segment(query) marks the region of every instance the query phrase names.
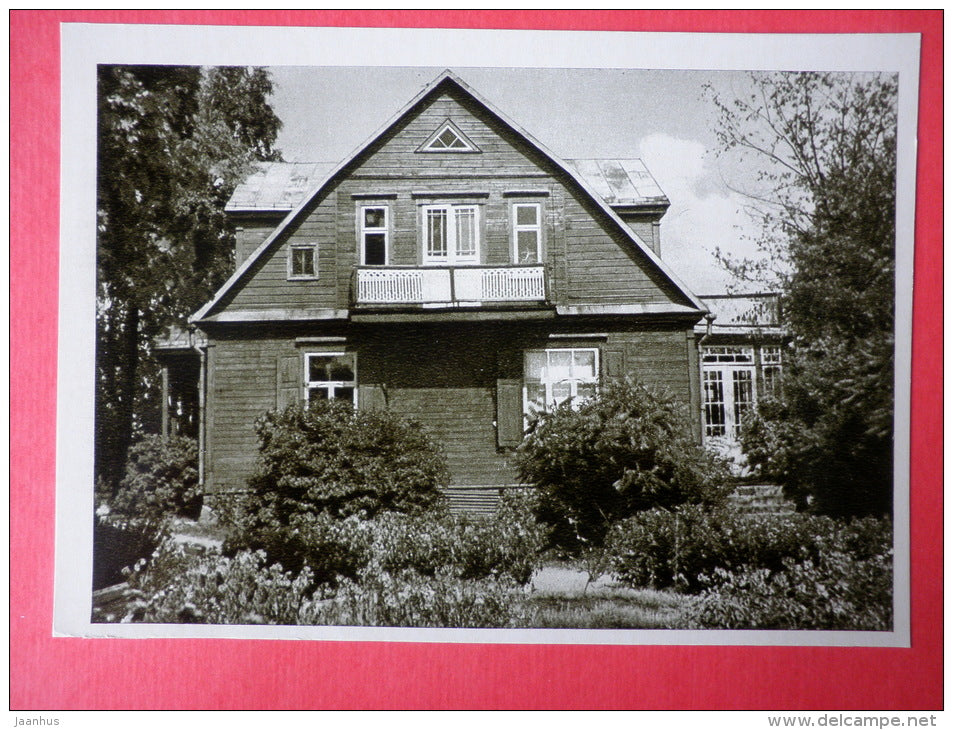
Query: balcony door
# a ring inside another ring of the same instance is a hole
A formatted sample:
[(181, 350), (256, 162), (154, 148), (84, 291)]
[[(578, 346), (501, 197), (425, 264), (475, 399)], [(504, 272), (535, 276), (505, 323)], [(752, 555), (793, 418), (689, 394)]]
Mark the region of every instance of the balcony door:
[(423, 264), (428, 265), (444, 265), (449, 266), (470, 265), (479, 264), (479, 232), (478, 207), (474, 205), (432, 205), (423, 207)]

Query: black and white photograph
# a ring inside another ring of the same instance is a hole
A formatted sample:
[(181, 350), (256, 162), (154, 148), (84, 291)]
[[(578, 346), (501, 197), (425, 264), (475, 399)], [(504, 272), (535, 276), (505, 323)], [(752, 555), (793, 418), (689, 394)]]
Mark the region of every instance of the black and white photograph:
[(91, 478), (79, 518), (92, 522), (87, 631), (101, 636), (255, 634), (262, 627), (321, 628), (324, 639), (356, 629), (468, 630), (465, 641), (897, 644), (909, 639), (906, 482), (913, 188), (898, 195), (898, 157), (912, 148), (902, 133), (901, 73), (882, 68), (724, 66), (705, 68), (533, 65), (322, 65), (98, 62), (95, 69), (95, 311)]

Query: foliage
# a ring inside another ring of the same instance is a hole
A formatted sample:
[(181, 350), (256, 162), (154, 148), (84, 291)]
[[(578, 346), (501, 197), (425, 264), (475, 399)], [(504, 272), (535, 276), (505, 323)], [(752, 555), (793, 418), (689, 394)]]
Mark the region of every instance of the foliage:
[(266, 414), (255, 424), (261, 445), (256, 470), (249, 483), (255, 496), (281, 524), (287, 524), (292, 515), (326, 512), (334, 516), (371, 516), (383, 511), (416, 513), (440, 507), (444, 501), (440, 488), (448, 483), (449, 475), (443, 455), (420, 427), (385, 410), (355, 411), (349, 403), (331, 400), (317, 402), (306, 408), (295, 406)]
[(265, 555), (259, 552), (243, 552), (228, 558), (213, 549), (188, 548), (166, 540), (149, 561), (141, 561), (127, 575), (133, 600), (127, 620), (139, 622), (162, 623), (247, 624), (298, 624), (310, 604), (312, 579), (307, 569), (295, 576), (276, 564), (267, 565)]
[(233, 267), (234, 236), (225, 219), (224, 206), (238, 182), (250, 171), (255, 161), (280, 159), (273, 146), (280, 124), (267, 102), (272, 83), (263, 69), (142, 66), (100, 66), (98, 77), (96, 472), (113, 488), (119, 483), (128, 448), (136, 431), (156, 429), (158, 368), (152, 357), (152, 339), (171, 324), (181, 322), (222, 284)]
[(107, 507), (101, 507), (95, 517), (93, 536), (93, 590), (97, 590), (123, 582), (125, 569), (150, 556), (168, 535), (166, 520), (130, 518), (109, 514)]
[[(507, 574), (491, 574), (466, 578), (460, 577), (457, 565), (440, 566), (429, 576), (410, 568), (384, 568), (379, 561), (369, 559), (354, 575), (320, 587), (308, 566), (297, 572), (271, 561), (263, 551), (240, 551), (228, 557), (213, 549), (187, 548), (166, 540), (149, 561), (141, 560), (127, 575), (133, 601), (127, 620), (143, 622), (194, 623), (475, 627), (508, 627), (526, 624), (525, 591)], [(358, 519), (335, 520), (328, 518), (330, 522), (360, 524)]]
[(547, 532), (524, 507), (505, 501), (494, 515), (431, 514), (419, 516), (383, 515), (374, 524), (374, 552), (382, 569), (393, 574), (410, 568), (421, 574), (435, 576), (442, 570), (460, 579), (469, 580), (504, 576), (517, 584), (527, 584), (538, 567)]
[(897, 76), (878, 74), (826, 74), (810, 73), (751, 74), (749, 93), (727, 102), (711, 94), (719, 115), (718, 130), (724, 152), (750, 158), (761, 168), (756, 188), (746, 191), (759, 205), (765, 233), (760, 241), (761, 260), (725, 260), (736, 275), (782, 292), (782, 321), (793, 337), (785, 371), (783, 402), (776, 408), (764, 409), (743, 443), (750, 463), (770, 478), (779, 479), (791, 496), (825, 514), (846, 515), (890, 513), (892, 498), (893, 364)]
[(308, 616), (308, 623), (334, 625), (477, 628), (505, 628), (525, 626), (529, 620), (525, 593), (512, 581), (505, 578), (489, 577), (469, 580), (458, 578), (451, 569), (440, 569), (434, 575), (424, 576), (410, 569), (393, 573), (385, 571), (367, 570), (358, 582), (350, 581), (343, 582), (328, 601), (316, 604)]
[(195, 440), (185, 437), (170, 437), (166, 439), (155, 435), (144, 437), (130, 449), (124, 477), (116, 494), (108, 502), (111, 513), (123, 516), (158, 520), (168, 516), (181, 516), (197, 519), (202, 502), (202, 493), (198, 483), (197, 458), (197, 446)]
[(690, 627), (732, 629), (767, 629), (862, 630), (887, 631), (893, 627), (893, 573), (890, 552), (882, 553), (861, 561), (847, 552), (834, 551), (820, 554), (817, 558), (798, 562), (791, 558), (786, 559), (783, 570), (776, 572), (763, 568), (747, 567), (732, 573), (718, 569), (712, 577), (709, 586), (682, 619)]
[(336, 583), (343, 579), (354, 580), (373, 563), (377, 570), (396, 574), (409, 569), (426, 576), (434, 576), (442, 570), (463, 580), (503, 577), (520, 584), (527, 584), (536, 568), (545, 542), (545, 532), (526, 508), (506, 499), (494, 515), (457, 515), (441, 510), (409, 515), (383, 511), (372, 519), (361, 519), (355, 515), (342, 519), (323, 513), (304, 513), (293, 515), (287, 525), (276, 519), (272, 511), (261, 510), (251, 515), (247, 508), (239, 511), (240, 517), (233, 525), (233, 535), (226, 541), (225, 551), (231, 554), (245, 550), (263, 550), (270, 560), (296, 572), (306, 566), (317, 583)]
[(632, 381), (609, 383), (596, 397), (581, 404), (565, 404), (542, 416), (516, 452), (516, 462), (522, 481), (534, 484), (541, 490), (539, 518), (554, 526), (557, 543), (571, 549), (600, 543), (609, 525), (636, 512), (656, 506), (669, 507), (683, 503), (717, 503), (725, 497), (728, 472), (723, 462), (694, 442), (685, 411), (671, 399)]
[(613, 573), (624, 583), (636, 587), (675, 588), (698, 593), (717, 572), (760, 569), (772, 574), (788, 569), (790, 562), (814, 561), (817, 565), (825, 554), (839, 552), (861, 562), (889, 554), (892, 543), (892, 528), (889, 521), (866, 518), (843, 523), (827, 517), (807, 514), (773, 515), (748, 515), (725, 509), (711, 511), (701, 506), (687, 505), (672, 511), (650, 510), (617, 524), (607, 538), (606, 545)]

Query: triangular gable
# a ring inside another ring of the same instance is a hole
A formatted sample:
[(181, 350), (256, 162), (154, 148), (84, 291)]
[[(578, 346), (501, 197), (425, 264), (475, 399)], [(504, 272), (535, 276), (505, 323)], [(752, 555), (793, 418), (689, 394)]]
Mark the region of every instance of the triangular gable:
[[(446, 84), (462, 91), (552, 163), (581, 189), (606, 215), (673, 287), (699, 311), (707, 311), (705, 304), (689, 290), (652, 249), (636, 234), (583, 178), (576, 168), (556, 155), (543, 144), (500, 111), (449, 70), (446, 70), (412, 99), (376, 132), (329, 172), (313, 191), (298, 204), (219, 289), (211, 300), (190, 318), (191, 322), (199, 321), (209, 314), (245, 276), (272, 245), (309, 205), (318, 196), (347, 168), (371, 146), (413, 112), (420, 103)], [(442, 124), (435, 134), (439, 135), (446, 127)]]

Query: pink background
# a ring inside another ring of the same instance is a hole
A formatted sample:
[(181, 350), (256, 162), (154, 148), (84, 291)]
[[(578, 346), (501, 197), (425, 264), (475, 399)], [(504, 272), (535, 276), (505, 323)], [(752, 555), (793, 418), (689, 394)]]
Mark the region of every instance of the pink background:
[[(942, 11), (592, 11), (438, 11), (10, 11), (11, 104), (11, 284), (10, 705), (14, 710), (141, 709), (525, 708), (622, 709), (809, 709), (924, 710), (942, 708)], [(59, 182), (59, 22), (478, 28), (741, 32), (905, 32), (922, 34), (914, 307), (911, 469), (912, 649), (623, 646), (489, 645), (203, 640), (93, 640), (52, 638)]]

